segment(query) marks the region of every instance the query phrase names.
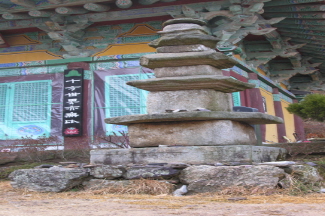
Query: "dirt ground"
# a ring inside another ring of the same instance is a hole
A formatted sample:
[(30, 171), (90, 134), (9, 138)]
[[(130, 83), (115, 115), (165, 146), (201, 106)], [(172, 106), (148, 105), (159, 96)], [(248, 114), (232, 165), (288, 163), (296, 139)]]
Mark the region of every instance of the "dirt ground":
[(278, 195), (264, 196), (246, 196), (247, 200), (236, 201), (229, 201), (227, 196), (198, 195), (179, 197), (175, 197), (168, 195), (148, 196), (150, 195), (111, 195), (113, 194), (100, 195), (84, 192), (44, 193), (38, 193), (11, 189), (9, 182), (0, 182), (0, 216), (85, 216), (93, 215), (96, 216), (144, 216), (150, 215), (159, 216), (173, 215), (190, 216), (210, 216), (214, 215), (222, 216), (243, 215), (255, 216), (274, 215), (295, 216), (299, 215), (306, 216), (325, 216), (325, 194), (315, 194), (304, 197), (298, 197)]

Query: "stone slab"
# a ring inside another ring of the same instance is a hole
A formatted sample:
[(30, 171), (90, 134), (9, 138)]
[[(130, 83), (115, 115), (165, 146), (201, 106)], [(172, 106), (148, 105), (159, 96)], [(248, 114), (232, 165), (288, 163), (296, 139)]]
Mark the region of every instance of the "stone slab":
[(209, 65), (198, 65), (196, 66), (192, 66), (172, 67), (166, 67), (158, 68), (154, 69), (155, 76), (156, 78), (167, 77), (175, 77), (188, 76), (207, 75), (216, 75), (223, 76), (222, 70), (221, 70)]
[(254, 88), (254, 84), (247, 83), (236, 80), (226, 76), (210, 75), (203, 75), (201, 76), (195, 76), (175, 77), (155, 78), (143, 80), (136, 80), (127, 82), (127, 84), (135, 87), (149, 91), (166, 91), (187, 90), (210, 89), (226, 93), (230, 93), (244, 90)]
[(206, 146), (229, 145), (256, 145), (257, 142), (254, 129), (252, 126), (244, 123), (226, 120), (215, 120), (211, 121), (196, 121), (152, 123), (132, 124), (128, 126), (128, 132), (131, 147), (157, 147), (160, 145), (187, 146)]
[(205, 90), (195, 90), (173, 91), (150, 92), (147, 97), (147, 114), (162, 113), (166, 113), (166, 110), (186, 109), (187, 110), (192, 111), (198, 108), (205, 108), (212, 111), (232, 111), (232, 98), (231, 94), (219, 92), (214, 90), (209, 89)]
[(245, 163), (253, 162), (257, 163), (275, 161), (279, 158), (284, 158), (286, 154), (286, 150), (282, 148), (274, 147), (251, 146), (247, 145), (235, 145), (231, 146), (203, 146), (171, 147), (143, 148), (119, 149), (106, 149), (90, 150), (90, 162), (93, 164), (120, 165), (129, 164), (138, 164), (161, 163), (172, 163), (199, 164), (214, 164), (218, 162), (223, 163), (234, 162)]
[(215, 111), (211, 112), (184, 112), (174, 113), (152, 114), (134, 115), (122, 116), (104, 119), (106, 123), (109, 124), (128, 125), (137, 123), (172, 122), (192, 121), (215, 120), (229, 120), (236, 121), (245, 122), (252, 125), (261, 124), (282, 124), (283, 122), (282, 118), (262, 113), (256, 112), (222, 112)]
[[(222, 53), (213, 50), (198, 52), (174, 53), (162, 53), (145, 55), (140, 58), (140, 64), (145, 67), (152, 69), (162, 67), (173, 67), (183, 66), (206, 65), (210, 65), (220, 69), (231, 68), (239, 63)], [(197, 44), (201, 44), (210, 47), (206, 45), (201, 43), (190, 43), (190, 45)], [(184, 45), (183, 43), (178, 45)]]

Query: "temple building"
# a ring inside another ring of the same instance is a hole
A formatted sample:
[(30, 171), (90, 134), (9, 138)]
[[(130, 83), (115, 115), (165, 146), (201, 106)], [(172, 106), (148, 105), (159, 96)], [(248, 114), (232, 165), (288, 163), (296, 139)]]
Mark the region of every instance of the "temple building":
[(255, 84), (255, 88), (239, 92), (232, 93), (233, 105), (256, 108), (260, 112), (284, 118), (284, 124), (260, 126), (263, 143), (274, 143), (304, 140), (303, 120), (287, 112), (286, 108), (290, 103), (295, 103), (310, 91), (324, 91), (325, 55), (325, 27), (325, 2), (321, 0), (87, 0), (0, 0), (0, 146), (16, 145), (19, 141), (41, 138), (48, 147), (57, 145), (67, 148), (74, 148), (79, 145), (93, 144), (99, 137), (127, 132), (127, 127), (105, 124), (104, 118), (135, 114), (146, 114), (146, 96), (149, 92), (126, 85), (126, 81), (154, 78), (153, 70), (140, 66), (139, 59), (145, 55), (155, 53), (156, 49), (147, 44), (159, 38), (164, 22), (174, 18), (195, 18), (207, 22), (206, 30), (219, 41), (214, 50), (225, 54), (238, 62), (237, 66), (223, 69), (223, 74), (244, 82)]

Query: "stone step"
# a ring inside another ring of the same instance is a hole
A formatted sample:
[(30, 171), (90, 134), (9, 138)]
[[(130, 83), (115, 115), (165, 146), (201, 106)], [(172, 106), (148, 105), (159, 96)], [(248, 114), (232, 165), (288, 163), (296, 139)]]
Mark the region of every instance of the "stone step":
[(230, 93), (244, 90), (254, 88), (254, 84), (247, 83), (236, 80), (230, 77), (219, 75), (201, 75), (197, 76), (172, 77), (159, 78), (155, 78), (143, 80), (138, 80), (127, 82), (127, 84), (135, 87), (149, 91), (167, 91), (188, 90), (192, 90), (211, 89), (222, 92), (226, 93)]
[[(223, 54), (214, 50), (208, 50), (210, 51), (197, 52), (175, 53), (162, 53), (145, 55), (140, 58), (140, 64), (145, 67), (153, 69), (155, 68), (166, 67), (188, 66), (199, 65), (210, 65), (215, 67), (219, 69), (223, 69), (230, 68), (238, 64), (238, 62)], [(195, 44), (203, 44), (201, 43), (192, 43)]]
[(106, 149), (90, 150), (90, 162), (93, 164), (102, 164), (109, 165), (130, 164), (132, 163), (137, 164), (160, 163), (169, 163), (171, 162), (175, 163), (198, 164), (214, 164), (218, 162), (222, 163), (235, 162), (248, 163), (254, 162), (258, 163), (261, 162), (274, 161), (278, 158), (285, 157), (286, 153), (286, 150), (282, 148), (241, 145), (235, 145), (231, 146), (203, 146), (169, 147), (147, 148), (117, 149)]
[(243, 122), (253, 125), (264, 124), (282, 124), (283, 122), (282, 118), (262, 113), (258, 112), (228, 112), (216, 111), (206, 112), (194, 111), (192, 112), (166, 113), (158, 114), (129, 115), (110, 118), (105, 119), (106, 124), (110, 124), (127, 125), (139, 123), (144, 123), (167, 122), (172, 122), (195, 121), (221, 120), (229, 120)]

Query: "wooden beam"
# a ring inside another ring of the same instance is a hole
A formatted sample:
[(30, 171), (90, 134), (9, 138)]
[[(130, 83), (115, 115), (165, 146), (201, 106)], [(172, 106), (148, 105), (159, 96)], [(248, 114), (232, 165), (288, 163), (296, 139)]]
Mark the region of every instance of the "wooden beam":
[(281, 24), (296, 25), (294, 24), (303, 25), (325, 25), (325, 20), (321, 19), (316, 20), (308, 19), (304, 19), (299, 18), (295, 19), (283, 19), (285, 20), (281, 21)]
[(275, 24), (274, 26), (278, 28), (279, 29), (286, 29), (299, 30), (297, 29), (304, 30), (312, 30), (321, 31), (325, 31), (325, 26), (323, 26), (317, 25), (319, 26), (313, 25), (295, 25), (289, 24), (291, 25), (286, 24), (282, 24), (283, 23), (279, 24)]
[(83, 14), (88, 12), (89, 11), (85, 9), (80, 7), (76, 8), (63, 7), (59, 7), (54, 10), (59, 14), (65, 15), (76, 14)]
[(90, 11), (103, 12), (108, 11), (110, 10), (110, 6), (106, 5), (99, 4), (93, 3), (88, 3), (84, 5), (84, 8)]
[(265, 7), (279, 6), (286, 5), (302, 4), (305, 3), (322, 2), (324, 0), (293, 0), (295, 1), (289, 0), (272, 0), (272, 1), (265, 3)]
[(63, 2), (63, 0), (47, 0), (49, 3), (54, 4), (56, 5), (64, 3)]
[[(113, 3), (116, 1), (114, 0), (63, 0), (48, 0), (50, 4), (38, 4), (32, 7), (34, 9), (32, 10), (37, 10), (54, 9), (58, 7), (58, 3), (62, 7), (81, 6), (88, 3), (98, 3), (105, 2), (105, 4), (109, 3)], [(27, 12), (31, 9), (30, 8), (20, 7), (13, 7), (15, 8), (10, 8), (10, 12), (12, 13), (23, 12)], [(3, 12), (0, 11), (1, 15)], [(20, 0), (23, 1), (25, 0)]]
[(309, 35), (313, 35), (325, 37), (325, 31), (318, 31), (302, 30), (298, 30), (283, 28), (279, 28), (277, 29), (281, 32), (284, 32), (294, 34)]
[(6, 14), (2, 14), (2, 16), (4, 19), (11, 20), (27, 19), (28, 19), (32, 18), (28, 15), (26, 14), (18, 14), (4, 13)]
[(159, 1), (160, 0), (139, 0), (138, 2), (143, 5), (150, 5), (155, 3)]
[(269, 13), (270, 12), (306, 12), (321, 11), (325, 11), (325, 5), (315, 4), (313, 5), (309, 4), (307, 5), (293, 5), (289, 6), (273, 7), (269, 7), (265, 8), (265, 12)]
[(35, 7), (35, 5), (36, 5), (34, 1), (28, 0), (9, 0), (13, 3), (24, 7), (31, 8)]
[(29, 11), (28, 14), (33, 17), (50, 17), (54, 15), (55, 13), (56, 12), (48, 11), (43, 11), (31, 10), (33, 11)]
[(264, 13), (263, 16), (268, 18), (279, 17), (295, 18), (312, 19), (324, 19), (325, 17), (325, 13), (323, 12), (303, 13), (305, 12), (297, 12), (295, 13)]

